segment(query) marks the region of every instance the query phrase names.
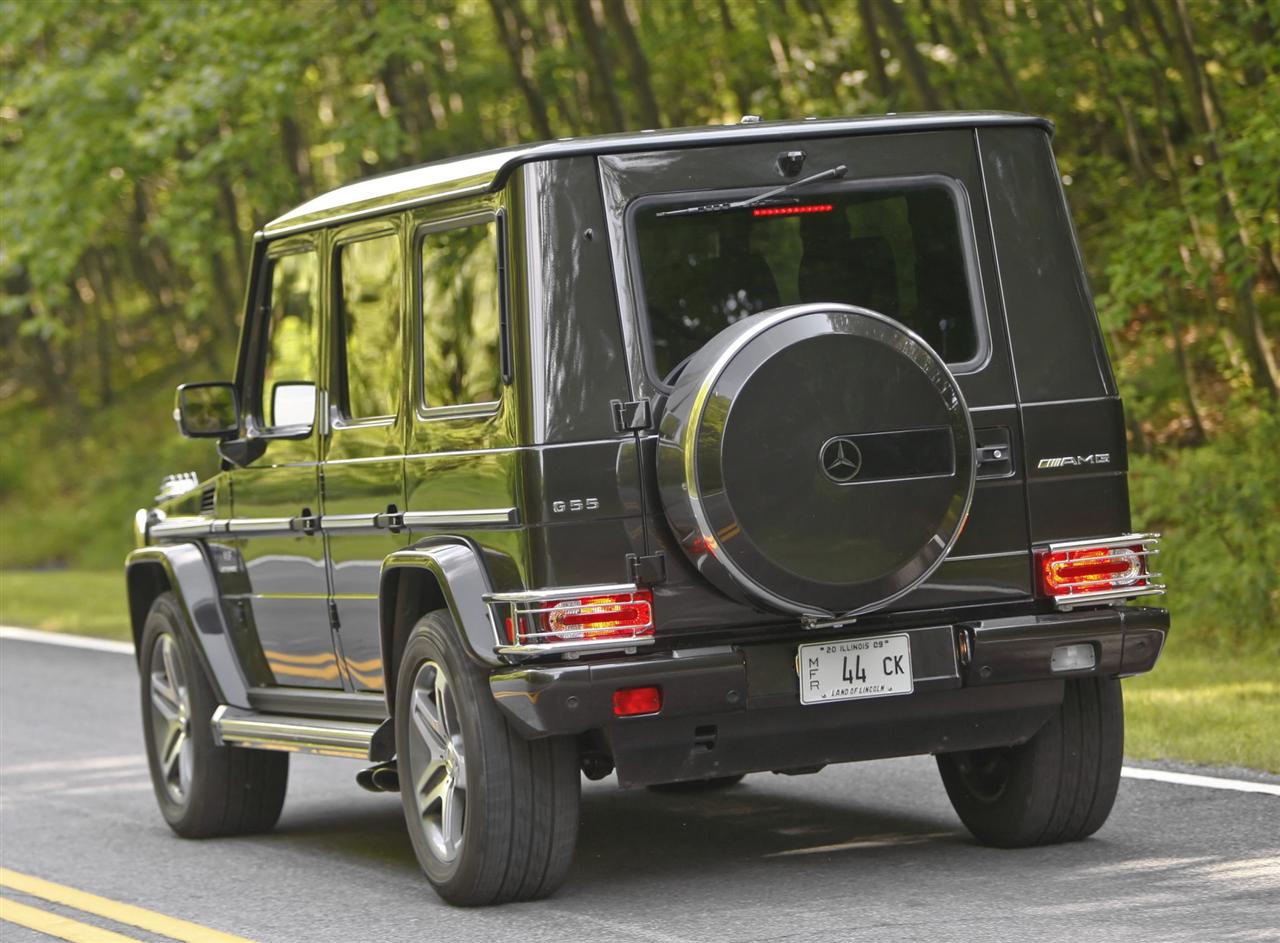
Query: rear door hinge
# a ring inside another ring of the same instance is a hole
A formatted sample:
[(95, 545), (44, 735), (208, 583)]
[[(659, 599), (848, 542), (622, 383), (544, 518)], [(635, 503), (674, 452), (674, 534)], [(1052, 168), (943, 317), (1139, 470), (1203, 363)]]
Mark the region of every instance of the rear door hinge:
[(340, 630), (340, 624), (337, 605), (335, 600), (331, 598), (328, 601), (328, 611), (331, 630)]
[(638, 585), (650, 585), (666, 581), (666, 564), (664, 554), (660, 552), (650, 555), (640, 556), (633, 554), (627, 554), (627, 562), (630, 581)]
[(649, 400), (644, 399), (633, 401), (627, 401), (611, 400), (615, 428), (617, 432), (639, 431), (649, 429), (652, 424), (652, 410)]

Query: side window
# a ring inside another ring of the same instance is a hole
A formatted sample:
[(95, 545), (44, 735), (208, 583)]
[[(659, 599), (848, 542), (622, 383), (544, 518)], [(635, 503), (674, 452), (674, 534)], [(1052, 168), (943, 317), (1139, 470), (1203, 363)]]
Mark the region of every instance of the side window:
[(422, 348), (422, 404), (428, 407), (476, 404), (499, 400), (501, 384), (500, 339), (501, 306), (499, 278), (497, 224), (493, 221), (423, 235), (420, 254), (422, 295), (421, 326)]
[(397, 413), (401, 386), (400, 335), (401, 331), (402, 291), (399, 236), (391, 233), (340, 245), (335, 256), (335, 280), (339, 289), (339, 318), (344, 354), (339, 365), (339, 386), (343, 413), (349, 420), (393, 416)]
[(258, 393), (259, 421), (268, 428), (310, 426), (314, 420), (318, 355), (317, 314), (319, 298), (319, 267), (315, 252), (306, 251), (279, 256), (270, 261), (270, 300), (262, 365), (263, 371)]

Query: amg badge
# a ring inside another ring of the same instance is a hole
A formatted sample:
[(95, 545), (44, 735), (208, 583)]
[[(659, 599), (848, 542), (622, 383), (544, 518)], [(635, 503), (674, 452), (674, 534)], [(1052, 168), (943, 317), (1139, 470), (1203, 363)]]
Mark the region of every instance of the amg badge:
[(1049, 469), (1090, 465), (1105, 465), (1111, 462), (1110, 453), (1097, 453), (1088, 455), (1069, 456), (1040, 459), (1037, 464), (1037, 469)]

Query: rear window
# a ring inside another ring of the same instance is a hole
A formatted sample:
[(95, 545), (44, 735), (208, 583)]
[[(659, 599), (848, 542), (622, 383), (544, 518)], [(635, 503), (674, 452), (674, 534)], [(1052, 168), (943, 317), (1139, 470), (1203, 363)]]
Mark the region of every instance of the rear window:
[(780, 203), (694, 215), (659, 215), (696, 202), (688, 197), (641, 205), (635, 216), (640, 269), (657, 376), (669, 379), (678, 366), (727, 325), (778, 305), (813, 302), (840, 302), (869, 308), (894, 318), (924, 338), (950, 364), (964, 364), (979, 356), (979, 335), (967, 276), (959, 213), (951, 190), (939, 184), (821, 191), (804, 190)]

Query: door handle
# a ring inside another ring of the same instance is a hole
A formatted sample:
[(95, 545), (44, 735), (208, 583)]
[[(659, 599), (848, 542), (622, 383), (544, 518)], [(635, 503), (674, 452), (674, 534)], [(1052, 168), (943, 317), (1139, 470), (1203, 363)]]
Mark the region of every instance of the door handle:
[(299, 516), (294, 518), (290, 524), (292, 530), (300, 531), (307, 536), (313, 536), (317, 534), (319, 530), (319, 517), (313, 514), (310, 508), (305, 507), (301, 509)]
[(374, 515), (374, 526), (378, 528), (384, 528), (393, 533), (398, 533), (404, 528), (403, 513), (398, 511), (397, 505), (393, 503), (387, 505), (386, 512)]

